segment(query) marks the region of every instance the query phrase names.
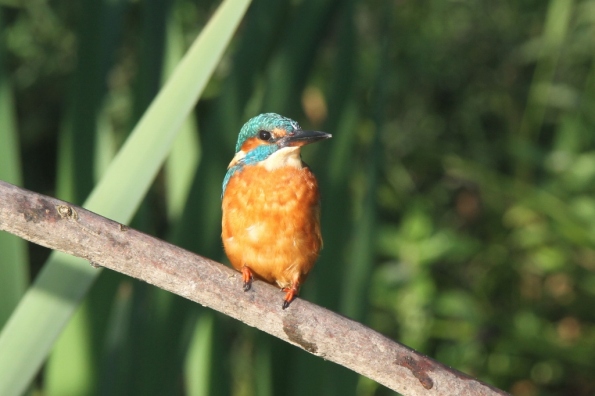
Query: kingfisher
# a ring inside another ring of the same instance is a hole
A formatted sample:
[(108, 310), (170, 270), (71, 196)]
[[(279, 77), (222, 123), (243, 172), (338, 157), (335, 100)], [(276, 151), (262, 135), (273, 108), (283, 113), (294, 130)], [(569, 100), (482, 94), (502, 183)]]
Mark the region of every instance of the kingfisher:
[(329, 138), (333, 135), (324, 132), (303, 130), (296, 121), (274, 113), (265, 113), (252, 118), (244, 124), (239, 133), (234, 156), (229, 165), (222, 187), (222, 238), (226, 254), (234, 268), (241, 272), (244, 292), (250, 290), (254, 277), (279, 286), (285, 293), (281, 309), (286, 309), (295, 297), (317, 259), (322, 245), (320, 226), (320, 197), (317, 181), (311, 170), (301, 159), (301, 146)]

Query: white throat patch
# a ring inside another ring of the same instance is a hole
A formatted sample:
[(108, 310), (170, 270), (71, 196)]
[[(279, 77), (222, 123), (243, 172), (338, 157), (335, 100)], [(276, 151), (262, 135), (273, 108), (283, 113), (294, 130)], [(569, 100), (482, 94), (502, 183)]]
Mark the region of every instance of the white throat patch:
[(302, 161), (300, 155), (300, 147), (285, 147), (280, 149), (258, 164), (258, 165), (263, 166), (269, 171), (271, 171), (282, 167), (291, 166), (301, 170), (302, 166)]

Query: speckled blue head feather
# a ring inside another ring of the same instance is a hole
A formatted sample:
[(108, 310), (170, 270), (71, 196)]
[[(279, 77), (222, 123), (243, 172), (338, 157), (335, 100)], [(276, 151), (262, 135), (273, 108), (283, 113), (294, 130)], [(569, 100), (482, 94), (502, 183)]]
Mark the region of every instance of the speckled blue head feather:
[[(291, 119), (287, 118), (275, 113), (264, 113), (252, 118), (244, 124), (240, 131), (236, 146), (236, 153), (240, 152), (245, 141), (252, 137), (256, 137), (261, 130), (272, 131), (275, 129), (282, 129), (290, 133), (294, 132), (301, 129), (298, 123)], [(224, 179), (222, 189), (222, 196), (231, 177), (237, 172), (241, 170), (244, 166), (254, 164), (258, 162), (263, 161), (280, 148), (276, 144), (264, 145), (258, 146), (246, 153), (245, 157), (235, 165), (228, 170)]]
[[(333, 137), (332, 135), (325, 132), (315, 131), (305, 131), (301, 129), (297, 122), (290, 119), (274, 113), (265, 113), (250, 119), (241, 129), (236, 146), (236, 154), (231, 163), (223, 182), (223, 186), (222, 199), (229, 181), (236, 173), (241, 172), (244, 167), (256, 164), (266, 160), (277, 151), (287, 148), (297, 148), (297, 151), (293, 151), (294, 155), (299, 155), (299, 148), (307, 144)], [(245, 142), (253, 138), (261, 139), (259, 144), (256, 140), (245, 146), (246, 152), (242, 151)]]
[(260, 130), (264, 130), (271, 131), (277, 128), (285, 130), (290, 133), (300, 129), (299, 124), (295, 121), (275, 113), (264, 113), (252, 118), (243, 125), (239, 134), (236, 146), (236, 153), (240, 151), (243, 144), (246, 140), (252, 137), (256, 137)]
[[(252, 118), (244, 124), (240, 131), (236, 146), (236, 153), (241, 151), (242, 146), (248, 138), (256, 137), (261, 130), (272, 131), (275, 129), (282, 129), (290, 133), (294, 132), (301, 129), (298, 123), (291, 119), (287, 118), (275, 113), (264, 113)], [(264, 160), (280, 148), (276, 144), (264, 145), (258, 146), (246, 153), (246, 156), (239, 162), (228, 170), (224, 179), (222, 189), (223, 189), (222, 196), (231, 177), (237, 172), (247, 165), (251, 165)]]

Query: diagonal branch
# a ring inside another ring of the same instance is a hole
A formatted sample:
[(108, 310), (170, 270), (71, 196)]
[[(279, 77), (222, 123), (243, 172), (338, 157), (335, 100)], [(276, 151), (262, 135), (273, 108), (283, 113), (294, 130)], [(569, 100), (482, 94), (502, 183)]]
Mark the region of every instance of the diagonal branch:
[(460, 373), (385, 337), (361, 324), (301, 299), (296, 299), (287, 310), (281, 310), (279, 290), (263, 282), (254, 282), (252, 290), (246, 293), (242, 291), (240, 275), (226, 266), (195, 254), (63, 201), (28, 191), (0, 181), (0, 229), (12, 233), (32, 242), (88, 260), (93, 265), (111, 269), (149, 283), (221, 312), (325, 359), (342, 365), (405, 395), (502, 395), (506, 393)]

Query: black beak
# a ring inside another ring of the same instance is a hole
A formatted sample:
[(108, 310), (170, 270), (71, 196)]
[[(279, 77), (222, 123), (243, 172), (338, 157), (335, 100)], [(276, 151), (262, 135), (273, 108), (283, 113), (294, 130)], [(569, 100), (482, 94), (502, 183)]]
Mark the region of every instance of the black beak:
[(297, 147), (302, 146), (322, 140), (328, 139), (332, 137), (332, 135), (328, 133), (319, 131), (310, 131), (298, 130), (280, 139), (279, 143), (281, 147)]

